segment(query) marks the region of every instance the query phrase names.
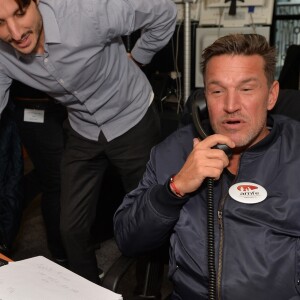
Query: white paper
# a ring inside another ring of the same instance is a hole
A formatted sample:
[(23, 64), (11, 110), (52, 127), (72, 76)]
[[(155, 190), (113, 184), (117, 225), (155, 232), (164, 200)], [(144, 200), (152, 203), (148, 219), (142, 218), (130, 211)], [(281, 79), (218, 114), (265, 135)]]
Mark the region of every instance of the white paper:
[(99, 300), (122, 300), (122, 296), (93, 283), (61, 266), (41, 256), (37, 256), (29, 259), (15, 262), (11, 262), (7, 265), (0, 267), (0, 300)]

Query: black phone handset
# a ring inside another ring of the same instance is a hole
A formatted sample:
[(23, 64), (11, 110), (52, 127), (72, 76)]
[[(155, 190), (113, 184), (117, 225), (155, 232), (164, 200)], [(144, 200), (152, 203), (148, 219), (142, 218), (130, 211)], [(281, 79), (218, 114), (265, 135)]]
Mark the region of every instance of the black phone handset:
[[(214, 180), (211, 178), (207, 178), (207, 231), (208, 235), (207, 240), (208, 267), (209, 281), (208, 293), (209, 295), (208, 300), (216, 300), (216, 281), (215, 258), (215, 253), (214, 230), (214, 197), (213, 190)], [(194, 98), (192, 100), (192, 117), (194, 125), (201, 139), (205, 139), (208, 135), (204, 130), (201, 124), (201, 115), (206, 109), (206, 101), (204, 96), (200, 96), (196, 93)], [(219, 144), (214, 147), (222, 150), (226, 153), (229, 158), (232, 154), (231, 149), (227, 145), (223, 144)]]
[[(201, 139), (205, 139), (208, 135), (204, 130), (201, 124), (201, 116), (207, 108), (206, 107), (206, 102), (204, 97), (200, 97), (196, 94), (194, 98), (192, 100), (192, 116), (194, 125)], [(224, 151), (229, 158), (233, 154), (231, 150), (227, 145), (223, 144), (218, 144), (213, 148), (217, 148)]]

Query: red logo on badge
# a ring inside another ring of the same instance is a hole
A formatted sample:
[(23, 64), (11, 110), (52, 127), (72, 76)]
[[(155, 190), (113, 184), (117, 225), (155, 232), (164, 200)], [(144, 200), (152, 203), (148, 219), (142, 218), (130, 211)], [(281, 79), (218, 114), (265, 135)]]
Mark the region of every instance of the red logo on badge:
[(249, 185), (240, 185), (236, 188), (240, 191), (248, 191), (258, 189), (258, 188), (257, 186)]

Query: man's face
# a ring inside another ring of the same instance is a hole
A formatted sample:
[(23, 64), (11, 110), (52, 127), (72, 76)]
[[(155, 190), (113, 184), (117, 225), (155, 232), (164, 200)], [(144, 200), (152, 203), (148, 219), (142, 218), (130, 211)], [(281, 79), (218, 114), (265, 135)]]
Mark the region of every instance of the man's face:
[(29, 5), (22, 10), (20, 10), (18, 4), (13, 0), (0, 0), (0, 39), (5, 42), (9, 44), (19, 52), (25, 54), (35, 53), (43, 51), (43, 31), (42, 18), (37, 6), (38, 2), (31, 1)]
[(211, 124), (214, 132), (228, 136), (235, 142), (237, 148), (249, 147), (264, 138), (268, 133), (266, 126), (267, 111), (273, 108), (277, 99), (279, 87), (277, 80), (269, 87), (267, 83), (267, 79), (264, 72), (264, 63), (263, 58), (257, 55), (248, 56), (240, 55), (219, 55), (211, 58), (208, 62), (205, 77), (205, 92)]

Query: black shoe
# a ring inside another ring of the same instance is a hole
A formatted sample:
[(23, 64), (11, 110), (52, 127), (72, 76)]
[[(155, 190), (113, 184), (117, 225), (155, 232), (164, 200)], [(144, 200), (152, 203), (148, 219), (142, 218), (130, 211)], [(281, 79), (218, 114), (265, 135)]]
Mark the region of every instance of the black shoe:
[(104, 272), (101, 268), (98, 268), (98, 274), (100, 281), (102, 281), (104, 277), (105, 273)]
[(3, 232), (0, 227), (0, 251), (3, 255), (8, 256), (10, 256), (11, 250), (7, 243), (7, 239), (4, 238), (4, 236), (5, 236)]
[(68, 260), (65, 258), (53, 258), (53, 261), (58, 264), (65, 268), (69, 269), (69, 267)]
[(6, 256), (10, 256), (10, 252), (11, 252), (7, 245), (3, 243), (0, 243), (0, 253), (1, 253)]

